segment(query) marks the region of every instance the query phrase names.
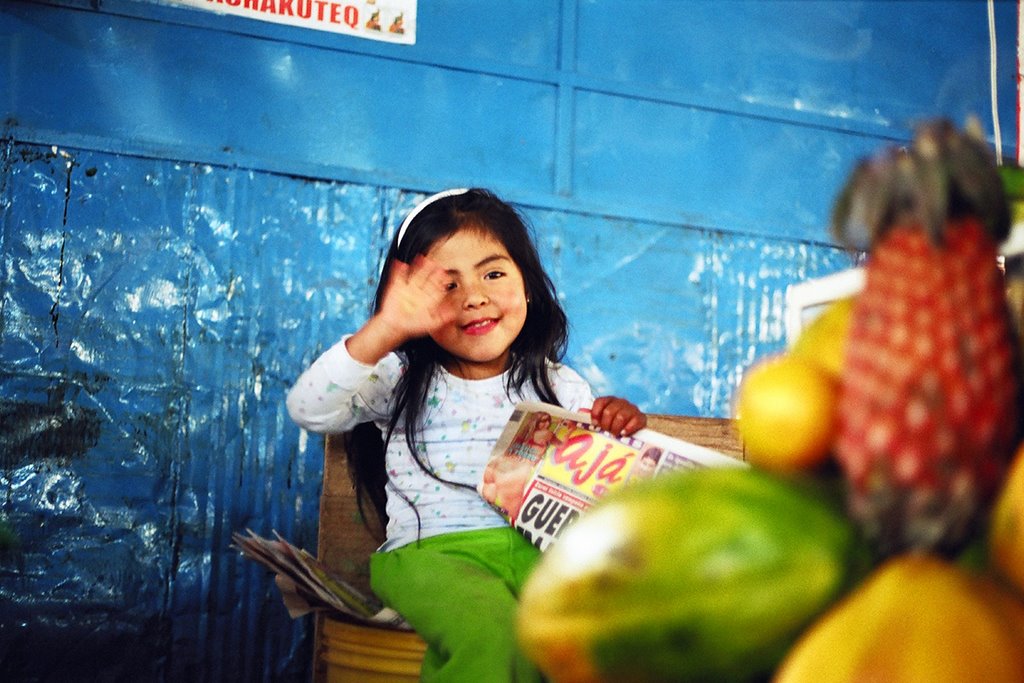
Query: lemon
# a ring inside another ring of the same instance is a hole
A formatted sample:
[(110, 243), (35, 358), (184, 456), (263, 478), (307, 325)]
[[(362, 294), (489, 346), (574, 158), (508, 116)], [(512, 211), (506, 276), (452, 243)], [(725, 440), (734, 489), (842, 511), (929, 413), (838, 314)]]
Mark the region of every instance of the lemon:
[(840, 376), (844, 363), (845, 345), (849, 329), (855, 297), (846, 297), (833, 302), (800, 333), (793, 345), (790, 352), (822, 367), (835, 378)]
[(753, 464), (774, 471), (785, 472), (816, 467), (828, 458), (835, 433), (838, 386), (836, 379), (820, 366), (792, 353), (765, 357), (747, 370), (736, 393), (733, 412), (737, 431), (743, 442), (746, 459)]

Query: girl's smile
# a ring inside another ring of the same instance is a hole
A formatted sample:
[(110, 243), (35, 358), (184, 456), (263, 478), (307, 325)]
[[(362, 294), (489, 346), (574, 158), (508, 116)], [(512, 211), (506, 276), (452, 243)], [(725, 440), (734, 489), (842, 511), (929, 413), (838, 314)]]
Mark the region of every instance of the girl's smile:
[(510, 347), (523, 328), (527, 311), (525, 284), (520, 270), (502, 243), (485, 231), (465, 227), (450, 237), (435, 244), (427, 253), (428, 258), (439, 264), (446, 274), (445, 304), (455, 322), (435, 330), (430, 336), (452, 357), (444, 366), (454, 375), (468, 379), (481, 379), (501, 374), (507, 367)]
[(498, 321), (493, 319), (483, 319), (485, 320), (474, 321), (463, 326), (464, 331), (468, 334), (473, 335), (480, 335), (485, 334), (495, 327), (498, 323)]

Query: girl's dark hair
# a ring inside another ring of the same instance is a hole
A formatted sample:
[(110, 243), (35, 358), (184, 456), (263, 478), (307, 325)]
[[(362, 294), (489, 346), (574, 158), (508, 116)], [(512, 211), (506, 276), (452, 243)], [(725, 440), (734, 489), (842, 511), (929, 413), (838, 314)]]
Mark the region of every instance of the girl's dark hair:
[[(548, 362), (559, 362), (564, 355), (568, 338), (568, 322), (550, 279), (544, 270), (525, 221), (515, 209), (488, 190), (478, 188), (434, 200), (417, 214), (403, 235), (396, 235), (387, 254), (375, 297), (374, 311), (379, 310), (393, 263), (397, 260), (410, 264), (415, 256), (427, 253), (434, 244), (463, 229), (479, 230), (501, 242), (522, 273), (528, 302), (527, 313), (523, 329), (511, 345), (506, 391), (510, 397), (529, 384), (543, 401), (559, 405), (548, 374)], [(397, 349), (407, 368), (396, 386), (394, 408), (384, 435), (371, 423), (359, 424), (349, 435), (347, 442), (349, 471), (355, 487), (360, 511), (371, 529), (368, 507), (372, 509), (382, 531), (386, 526), (386, 492), (385, 448), (400, 424), (404, 429), (406, 443), (419, 467), (430, 476), (445, 484), (473, 489), (470, 485), (445, 480), (437, 475), (417, 450), (416, 443), (427, 393), (431, 381), (451, 357), (428, 336), (406, 342)]]

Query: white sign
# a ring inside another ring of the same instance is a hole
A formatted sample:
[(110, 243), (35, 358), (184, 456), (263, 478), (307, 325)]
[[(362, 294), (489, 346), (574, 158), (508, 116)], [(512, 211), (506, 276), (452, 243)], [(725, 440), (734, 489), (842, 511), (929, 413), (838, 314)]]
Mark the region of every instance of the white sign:
[(363, 38), (410, 45), (415, 43), (417, 0), (170, 0), (164, 0), (171, 4), (182, 5), (205, 10), (282, 24), (349, 35)]

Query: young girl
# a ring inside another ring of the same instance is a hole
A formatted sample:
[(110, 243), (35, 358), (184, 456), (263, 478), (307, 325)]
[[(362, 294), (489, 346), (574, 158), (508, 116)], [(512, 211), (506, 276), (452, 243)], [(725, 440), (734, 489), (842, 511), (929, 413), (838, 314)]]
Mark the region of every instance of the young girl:
[(593, 398), (590, 387), (576, 372), (559, 363), (567, 342), (567, 322), (520, 214), (493, 194), (483, 189), (448, 190), (427, 198), (406, 217), (391, 244), (376, 296), (374, 315), (359, 329), (327, 350), (301, 375), (286, 399), (290, 415), (304, 429), (327, 434), (354, 430), (361, 438), (349, 442), (352, 472), (361, 500), (379, 501), (374, 494), (386, 485), (386, 541), (371, 558), (371, 587), (384, 602), (401, 613), (428, 644), (421, 680), (474, 681), (537, 681), (541, 676), (517, 651), (514, 626), (517, 595), (539, 553), (476, 491), (493, 446), (519, 400), (542, 400), (574, 410), (589, 409), (596, 424), (614, 433), (631, 434), (646, 425), (646, 417), (629, 401), (612, 397)]

